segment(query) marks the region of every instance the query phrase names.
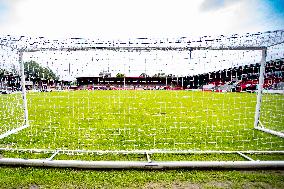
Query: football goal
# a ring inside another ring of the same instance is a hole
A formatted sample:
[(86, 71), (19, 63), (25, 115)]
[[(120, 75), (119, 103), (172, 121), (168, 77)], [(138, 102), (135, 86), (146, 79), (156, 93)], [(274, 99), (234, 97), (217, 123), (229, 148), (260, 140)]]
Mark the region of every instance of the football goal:
[(5, 36), (0, 38), (0, 108), (0, 165), (15, 165), (90, 168), (148, 168), (152, 169), (167, 168), (251, 168), (284, 167), (284, 50), (284, 30), (270, 32), (227, 36), (204, 36), (197, 39), (187, 37), (158, 39), (142, 38), (124, 40), (110, 40), (73, 38), (62, 40), (52, 40), (42, 37), (37, 38)]

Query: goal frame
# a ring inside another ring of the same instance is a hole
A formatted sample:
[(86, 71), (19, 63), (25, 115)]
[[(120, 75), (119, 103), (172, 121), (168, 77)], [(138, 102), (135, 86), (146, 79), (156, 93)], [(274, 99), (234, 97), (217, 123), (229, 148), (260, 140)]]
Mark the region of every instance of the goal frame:
[(265, 48), (263, 49), (262, 50), (262, 56), (260, 64), (259, 81), (257, 93), (257, 102), (255, 112), (255, 117), (254, 128), (261, 131), (274, 135), (278, 136), (279, 137), (284, 138), (284, 133), (265, 128), (265, 126), (261, 123), (260, 118), (261, 105), (263, 92), (264, 77), (265, 71), (266, 58), (267, 54), (267, 49)]
[[(284, 160), (276, 161), (263, 161), (255, 160), (248, 155), (253, 154), (284, 154), (284, 151), (202, 151), (182, 150), (178, 151), (172, 150), (131, 150), (127, 151), (123, 150), (113, 151), (99, 151), (77, 150), (67, 150), (27, 149), (17, 149), (20, 152), (43, 153), (52, 154), (48, 159), (33, 159), (11, 158), (0, 158), (0, 165), (50, 167), (72, 168), (103, 169), (165, 169), (188, 168), (193, 169), (197, 168), (216, 169), (241, 169), (270, 168), (284, 168)], [(260, 114), (263, 88), (266, 56), (267, 52), (267, 47), (258, 47), (252, 46), (250, 47), (220, 48), (204, 47), (168, 48), (161, 47), (160, 50), (185, 50), (189, 51), (198, 50), (258, 50), (262, 51), (262, 55), (260, 67), (260, 74), (257, 95), (257, 102), (255, 110), (254, 128), (261, 131), (276, 135), (283, 138), (283, 134), (282, 133), (267, 129), (260, 123)], [(33, 49), (22, 49), (18, 50), (19, 58), (19, 62), (21, 70), (21, 80), (24, 116), (24, 122), (23, 126), (0, 135), (0, 140), (10, 135), (21, 131), (21, 130), (29, 127), (28, 110), (25, 83), (24, 67), (23, 58), (23, 53), (27, 52), (44, 51), (68, 51), (91, 50), (98, 48), (90, 46), (92, 47), (76, 48), (61, 48), (47, 49), (43, 48)], [(191, 154), (237, 154), (247, 161), (154, 161), (150, 158), (152, 154), (182, 154), (186, 155)], [(145, 155), (145, 161), (92, 161), (70, 160), (54, 160), (55, 156), (62, 153), (80, 153), (87, 154), (91, 153), (100, 154), (138, 154)], [(132, 47), (106, 47), (103, 49), (114, 49), (133, 50)], [(14, 151), (15, 149), (0, 148), (0, 151)], [(138, 50), (151, 50), (153, 47), (142, 47)]]
[(24, 118), (22, 126), (19, 127), (8, 131), (0, 135), (0, 140), (7, 137), (12, 134), (14, 134), (28, 127), (29, 127), (28, 114), (27, 98), (26, 95), (26, 88), (22, 86), (25, 86), (25, 79), (24, 68), (23, 57), (23, 53), (22, 51), (18, 51), (19, 59), (18, 59), (20, 67), (21, 81), (21, 90), (22, 98), (23, 102)]

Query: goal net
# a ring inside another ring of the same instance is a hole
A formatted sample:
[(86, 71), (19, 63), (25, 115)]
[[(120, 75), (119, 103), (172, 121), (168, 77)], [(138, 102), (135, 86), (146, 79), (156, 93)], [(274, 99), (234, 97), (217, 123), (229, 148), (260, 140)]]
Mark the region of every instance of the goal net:
[[(263, 88), (259, 91), (261, 98), (261, 102), (260, 104), (261, 108), (259, 121), (256, 128), (265, 132), (267, 132), (280, 137), (284, 138), (284, 126), (283, 128), (284, 120), (284, 85), (283, 74), (284, 66), (283, 59), (279, 59), (274, 61), (271, 60), (265, 63), (263, 71), (263, 79), (260, 79), (260, 82), (263, 83)], [(272, 48), (271, 48), (269, 53), (271, 57), (280, 54), (283, 56), (283, 45), (278, 45)]]
[(15, 129), (19, 128), (24, 125), (23, 103), (21, 91), (20, 76), (20, 66), (18, 60), (17, 51), (13, 51), (7, 47), (0, 47), (0, 108), (0, 139), (1, 139), (7, 136)]
[[(75, 38), (61, 41), (38, 38), (18, 46), (14, 51), (7, 47), (1, 49), (0, 70), (6, 71), (1, 80), (1, 90), (5, 91), (0, 96), (1, 115), (0, 148), (16, 150), (35, 150), (39, 152), (57, 151), (64, 152), (98, 151), (103, 152), (113, 151), (118, 152), (152, 151), (159, 152), (197, 152), (208, 151), (223, 152), (284, 151), (284, 145), (282, 135), (284, 127), (283, 60), (283, 30), (252, 35), (211, 38), (207, 36), (195, 40), (187, 38), (167, 39), (155, 39), (139, 38), (127, 41), (106, 41)], [(280, 137), (270, 133), (267, 129), (280, 133)], [(12, 41), (9, 47), (14, 47), (17, 43)], [(15, 132), (10, 132), (16, 128), (22, 128)], [(7, 74), (12, 81), (9, 85)], [(263, 51), (268, 52), (263, 57)], [(24, 74), (20, 71), (22, 66)]]

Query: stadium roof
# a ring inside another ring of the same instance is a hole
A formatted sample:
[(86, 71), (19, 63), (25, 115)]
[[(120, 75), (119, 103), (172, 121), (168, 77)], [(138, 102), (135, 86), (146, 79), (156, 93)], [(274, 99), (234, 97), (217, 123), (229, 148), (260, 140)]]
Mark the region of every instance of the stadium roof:
[(0, 45), (3, 46), (12, 48), (12, 49), (26, 52), (41, 51), (45, 51), (62, 50), (66, 51), (87, 50), (97, 49), (120, 50), (127, 50), (131, 51), (140, 50), (249, 50), (259, 50), (281, 44), (284, 42), (284, 30), (275, 30), (277, 31), (257, 32), (259, 33), (240, 35), (236, 34), (229, 36), (220, 35), (216, 37), (208, 36), (203, 36), (195, 39), (189, 37), (171, 38), (140, 38), (130, 39), (126, 41), (120, 40), (111, 40), (96, 39), (72, 38), (61, 40), (53, 40), (42, 37), (35, 38), (23, 36), (16, 37), (11, 35), (0, 37)]

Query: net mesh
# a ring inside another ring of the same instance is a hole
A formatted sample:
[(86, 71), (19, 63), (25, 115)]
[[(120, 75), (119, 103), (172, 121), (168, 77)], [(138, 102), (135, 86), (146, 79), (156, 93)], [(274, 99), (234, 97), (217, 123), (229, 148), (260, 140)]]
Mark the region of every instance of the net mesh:
[(19, 74), (19, 67), (17, 55), (17, 52), (13, 51), (9, 48), (1, 47), (0, 50), (0, 108), (0, 136), (11, 130), (19, 127), (23, 125), (24, 120), (23, 115), (23, 103), (20, 90), (20, 86), (19, 81), (20, 81)]
[[(256, 50), (234, 50), (190, 49), (128, 49), (106, 49), (94, 48), (80, 49), (64, 48), (54, 47), (57, 51), (48, 45), (40, 51), (34, 51), (24, 52), (24, 56), (27, 94), (27, 100), (29, 115), (29, 127), (15, 134), (10, 135), (1, 140), (0, 148), (27, 149), (100, 150), (144, 150), (155, 149), (178, 150), (213, 150), (236, 151), (263, 150), (271, 151), (284, 149), (283, 139), (273, 135), (254, 129), (254, 117), (255, 111), (261, 52)], [(13, 128), (21, 125), (23, 121), (23, 106), (20, 90), (16, 90), (9, 94), (0, 95), (1, 117), (1, 134)], [(276, 130), (283, 131), (283, 94), (265, 94), (263, 96), (263, 103), (261, 107), (261, 123)], [(274, 61), (278, 58), (284, 57), (281, 51), (283, 45), (268, 52), (268, 60)], [(281, 74), (273, 83), (279, 85), (284, 80)], [(3, 65), (7, 65), (7, 57), (2, 55)], [(43, 43), (38, 43), (39, 47), (46, 45)]]
[(266, 128), (283, 133), (284, 133), (284, 126), (283, 128), (284, 122), (283, 123), (284, 119), (284, 95), (282, 94), (264, 94), (263, 96), (261, 114), (261, 119), (260, 117), (261, 125), (264, 126)]

